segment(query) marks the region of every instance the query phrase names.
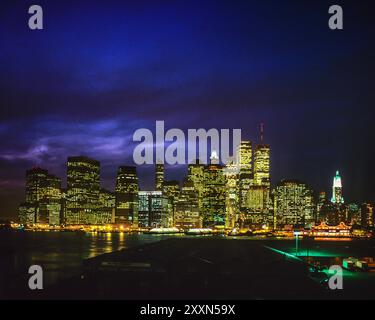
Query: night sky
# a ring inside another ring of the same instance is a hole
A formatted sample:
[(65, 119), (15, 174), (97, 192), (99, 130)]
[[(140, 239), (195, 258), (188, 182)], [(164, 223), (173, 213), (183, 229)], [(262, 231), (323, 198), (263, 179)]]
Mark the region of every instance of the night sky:
[[(368, 3), (364, 1), (189, 1), (14, 1), (0, 3), (0, 217), (16, 216), (18, 203), (24, 200), (25, 171), (33, 166), (40, 166), (61, 177), (65, 185), (67, 155), (86, 155), (102, 161), (102, 186), (113, 190), (117, 166), (132, 165), (133, 133), (138, 128), (154, 128), (156, 120), (164, 120), (167, 128), (241, 128), (243, 138), (258, 142), (258, 124), (265, 123), (265, 141), (271, 145), (271, 179), (273, 184), (284, 178), (295, 178), (305, 181), (318, 191), (324, 190), (329, 193), (335, 171), (340, 170), (343, 181), (345, 201), (375, 201), (373, 164), (374, 132), (374, 47), (375, 23)], [(333, 31), (328, 28), (328, 7), (333, 4), (343, 5), (345, 30)], [(28, 28), (28, 7), (33, 4), (42, 5), (44, 13), (44, 29), (33, 31)], [(153, 167), (138, 167), (141, 189), (153, 189)], [(182, 179), (187, 167), (167, 168), (167, 179)]]

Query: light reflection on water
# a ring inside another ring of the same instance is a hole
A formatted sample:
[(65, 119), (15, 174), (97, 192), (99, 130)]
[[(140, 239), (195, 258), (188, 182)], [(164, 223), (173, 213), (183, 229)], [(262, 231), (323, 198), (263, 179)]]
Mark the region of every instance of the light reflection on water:
[(30, 265), (36, 264), (42, 266), (44, 273), (44, 283), (46, 286), (57, 282), (80, 274), (83, 259), (94, 257), (98, 255), (122, 249), (157, 241), (171, 237), (167, 235), (131, 234), (119, 233), (85, 233), (63, 232), (12, 232), (10, 233), (0, 233), (0, 258), (3, 262), (3, 276), (11, 277), (15, 286), (19, 283), (23, 285), (28, 285), (25, 281), (29, 276), (27, 272)]

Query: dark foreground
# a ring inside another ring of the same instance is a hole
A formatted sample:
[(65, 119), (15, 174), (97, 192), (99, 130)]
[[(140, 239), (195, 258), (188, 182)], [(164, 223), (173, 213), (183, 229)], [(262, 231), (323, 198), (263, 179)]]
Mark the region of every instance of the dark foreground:
[[(327, 299), (358, 298), (374, 299), (374, 277), (353, 282), (353, 275), (351, 275), (351, 288), (347, 290), (333, 291), (309, 277), (305, 259), (297, 259), (287, 254), (269, 249), (279, 247), (284, 242), (274, 241), (255, 241), (240, 239), (199, 238), (181, 238), (165, 240), (139, 247), (102, 255), (85, 261), (82, 279), (73, 281), (68, 285), (58, 286), (48, 293), (49, 297), (80, 299), (84, 298), (101, 299)], [(372, 248), (365, 246), (366, 255)], [(359, 242), (358, 247), (364, 246)], [(339, 256), (341, 250), (337, 250)]]
[(84, 261), (81, 276), (76, 276), (40, 291), (27, 291), (15, 298), (38, 299), (375, 299), (375, 272), (344, 272), (344, 290), (330, 290), (323, 284), (313, 279), (309, 275), (307, 262), (318, 261), (322, 265), (340, 264), (343, 257), (354, 256), (374, 256), (374, 243), (370, 241), (334, 242), (305, 241), (301, 246), (298, 259), (290, 255), (294, 253), (294, 241), (234, 239), (210, 237), (196, 238), (174, 238), (104, 254)]

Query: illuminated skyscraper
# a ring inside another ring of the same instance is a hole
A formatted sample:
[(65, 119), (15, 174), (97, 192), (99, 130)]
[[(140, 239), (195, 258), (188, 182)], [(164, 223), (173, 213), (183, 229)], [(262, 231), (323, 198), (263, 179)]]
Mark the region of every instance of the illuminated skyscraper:
[(138, 191), (139, 202), (138, 223), (139, 227), (145, 228), (166, 227), (173, 227), (173, 216), (171, 203), (167, 197), (163, 195), (161, 191)]
[(37, 213), (37, 223), (44, 223), (57, 226), (61, 224), (62, 203), (61, 200), (62, 196), (61, 193), (61, 179), (53, 175), (49, 174), (45, 178), (44, 182), (42, 199), (39, 200), (38, 208)]
[(263, 144), (261, 145), (257, 145), (256, 148), (254, 158), (254, 185), (261, 186), (265, 186), (269, 188), (270, 188), (270, 146), (268, 145)]
[(116, 182), (116, 187), (115, 191), (116, 197), (115, 224), (124, 224), (128, 227), (138, 227), (138, 189), (139, 191), (138, 182), (138, 178), (137, 174), (136, 167), (132, 166), (121, 166), (118, 170)]
[(97, 213), (97, 224), (110, 224), (115, 222), (115, 193), (105, 189), (101, 189), (99, 195), (99, 205)]
[(204, 167), (203, 193), (202, 202), (202, 209), (201, 209), (203, 221), (203, 226), (225, 225), (226, 201), (226, 178), (223, 172), (223, 168), (221, 165), (211, 164)]
[(308, 225), (314, 221), (314, 208), (313, 191), (304, 183), (294, 180), (282, 180), (276, 187), (274, 190), (274, 204), (275, 226), (281, 227), (287, 225)]
[(48, 173), (48, 170), (43, 169), (39, 168), (34, 168), (26, 171), (26, 203), (33, 204), (37, 204), (39, 200), (41, 200), (42, 199), (45, 192), (45, 186)]
[(165, 181), (163, 187), (163, 194), (172, 199), (172, 200), (176, 200), (177, 199), (180, 192), (180, 188), (179, 181), (175, 180), (171, 180), (169, 181)]
[(195, 162), (188, 165), (188, 174), (187, 179), (192, 182), (195, 190), (198, 196), (198, 203), (199, 209), (201, 212), (203, 202), (204, 180), (204, 165), (200, 164), (198, 158)]
[(271, 217), (269, 215), (269, 192), (270, 192), (268, 187), (264, 185), (251, 185), (246, 195), (246, 208), (245, 225), (252, 227), (262, 227), (263, 225), (267, 225), (270, 221)]
[(361, 225), (361, 210), (360, 206), (356, 203), (351, 203), (346, 206), (347, 208), (347, 220), (348, 224), (355, 225)]
[(237, 163), (241, 172), (251, 174), (252, 172), (252, 143), (249, 141), (241, 141), (240, 145), (237, 148)]
[(363, 203), (361, 207), (361, 223), (362, 227), (366, 228), (375, 226), (374, 225), (374, 205), (369, 203)]
[(332, 195), (331, 202), (337, 204), (342, 204), (344, 203), (344, 199), (342, 193), (342, 185), (341, 178), (339, 174), (339, 171), (336, 171), (336, 174), (333, 180), (332, 193)]
[(240, 215), (239, 206), (239, 199), (238, 186), (239, 178), (238, 166), (232, 161), (228, 161), (223, 171), (226, 178), (226, 188), (225, 186), (226, 194), (226, 207), (225, 224), (226, 228), (234, 228), (239, 219), (239, 213)]
[(164, 181), (163, 188), (163, 195), (167, 197), (169, 199), (173, 209), (173, 215), (175, 212), (176, 206), (180, 193), (180, 186), (178, 181), (176, 180), (172, 180), (168, 181)]
[(191, 181), (185, 180), (180, 194), (179, 195), (176, 204), (174, 219), (174, 224), (176, 227), (189, 228), (194, 228), (201, 227), (201, 222), (198, 204), (198, 195), (195, 191), (194, 185)]
[(66, 224), (97, 224), (97, 219), (96, 215), (99, 204), (100, 180), (100, 162), (83, 156), (79, 156), (75, 157), (69, 157), (67, 163), (67, 181), (66, 204)]
[(155, 187), (157, 191), (161, 191), (163, 190), (164, 176), (164, 164), (156, 162), (155, 173)]
[(60, 221), (61, 211), (61, 180), (57, 177), (48, 173), (48, 171), (40, 168), (35, 168), (26, 171), (26, 202), (22, 204), (19, 209), (19, 216), (20, 222), (25, 224), (40, 223), (54, 225), (58, 225), (62, 222)]
[(239, 191), (239, 205), (242, 213), (246, 208), (246, 195), (250, 187), (253, 183), (252, 168), (252, 145), (250, 141), (241, 141), (241, 142), (237, 149), (237, 153), (236, 158), (239, 171), (239, 185), (238, 183)]

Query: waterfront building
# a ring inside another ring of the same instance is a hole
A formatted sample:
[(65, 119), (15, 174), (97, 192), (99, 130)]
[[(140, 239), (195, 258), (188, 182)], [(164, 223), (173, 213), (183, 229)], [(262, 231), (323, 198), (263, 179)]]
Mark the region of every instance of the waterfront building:
[(201, 210), (203, 222), (204, 227), (219, 225), (224, 226), (225, 224), (226, 202), (226, 178), (223, 172), (223, 166), (215, 164), (211, 164), (204, 167), (203, 191), (202, 208)]
[(57, 177), (51, 174), (49, 174), (47, 170), (39, 168), (35, 168), (26, 171), (26, 190), (25, 203), (21, 204), (19, 208), (19, 219), (21, 223), (27, 224), (40, 223), (54, 225), (60, 225), (60, 218), (62, 209), (61, 192), (61, 180)]
[(203, 206), (203, 202), (204, 180), (204, 165), (200, 163), (200, 162), (197, 158), (195, 162), (188, 165), (188, 173), (187, 180), (192, 182), (196, 193), (197, 193), (198, 199), (198, 204), (200, 212), (201, 212)]
[(24, 202), (19, 207), (18, 215), (20, 224), (29, 225), (36, 223), (36, 211), (37, 209), (35, 205), (30, 203)]
[(163, 195), (167, 197), (172, 205), (173, 215), (174, 216), (178, 199), (180, 194), (180, 186), (179, 181), (175, 180), (170, 180), (168, 181), (164, 181), (163, 188)]
[(265, 185), (251, 185), (246, 195), (246, 200), (245, 204), (246, 206), (245, 225), (252, 227), (260, 227), (268, 223), (269, 215), (269, 188)]
[(238, 180), (239, 175), (238, 168), (237, 164), (230, 160), (226, 165), (224, 169), (224, 173), (226, 180), (226, 185), (225, 189), (226, 193), (226, 200), (225, 205), (226, 203), (225, 222), (225, 227), (232, 229), (237, 226), (240, 218), (239, 203), (239, 195), (238, 191), (239, 185), (238, 186), (239, 178)]
[(351, 203), (346, 206), (347, 215), (347, 220), (348, 224), (353, 225), (361, 225), (361, 208), (358, 204), (353, 202), (354, 203)]
[(172, 205), (168, 197), (163, 195), (161, 191), (139, 191), (138, 194), (139, 203), (138, 214), (138, 226), (142, 228), (150, 228), (163, 227), (165, 228), (173, 226), (173, 212)]
[(193, 182), (185, 180), (183, 184), (181, 192), (177, 198), (174, 216), (174, 226), (180, 228), (201, 228), (202, 224), (200, 217), (198, 202), (198, 195), (195, 190)]
[(283, 180), (277, 184), (277, 185), (273, 192), (274, 201), (274, 205), (275, 227), (282, 227), (286, 225), (298, 225), (307, 226), (314, 221), (314, 206), (313, 191), (306, 184), (296, 180)]
[(372, 227), (374, 226), (374, 208), (373, 204), (367, 203), (363, 203), (361, 206), (361, 226), (365, 228)]
[(101, 189), (99, 195), (99, 206), (97, 214), (97, 224), (108, 224), (115, 223), (115, 208), (116, 200), (115, 193), (105, 189)]
[(138, 190), (139, 192), (138, 177), (136, 167), (132, 166), (122, 166), (118, 168), (116, 181), (115, 194), (115, 224), (122, 224), (128, 227), (138, 227)]
[(66, 204), (66, 224), (97, 224), (97, 212), (99, 204), (100, 182), (100, 163), (99, 161), (82, 156), (77, 156), (73, 157), (68, 157), (67, 166), (67, 181)]
[(249, 141), (241, 141), (240, 145), (237, 148), (236, 155), (236, 159), (238, 167), (239, 173), (239, 180), (238, 185), (239, 191), (239, 203), (240, 211), (242, 212), (246, 211), (246, 196), (248, 191), (250, 187), (253, 183), (252, 160), (252, 143)]

